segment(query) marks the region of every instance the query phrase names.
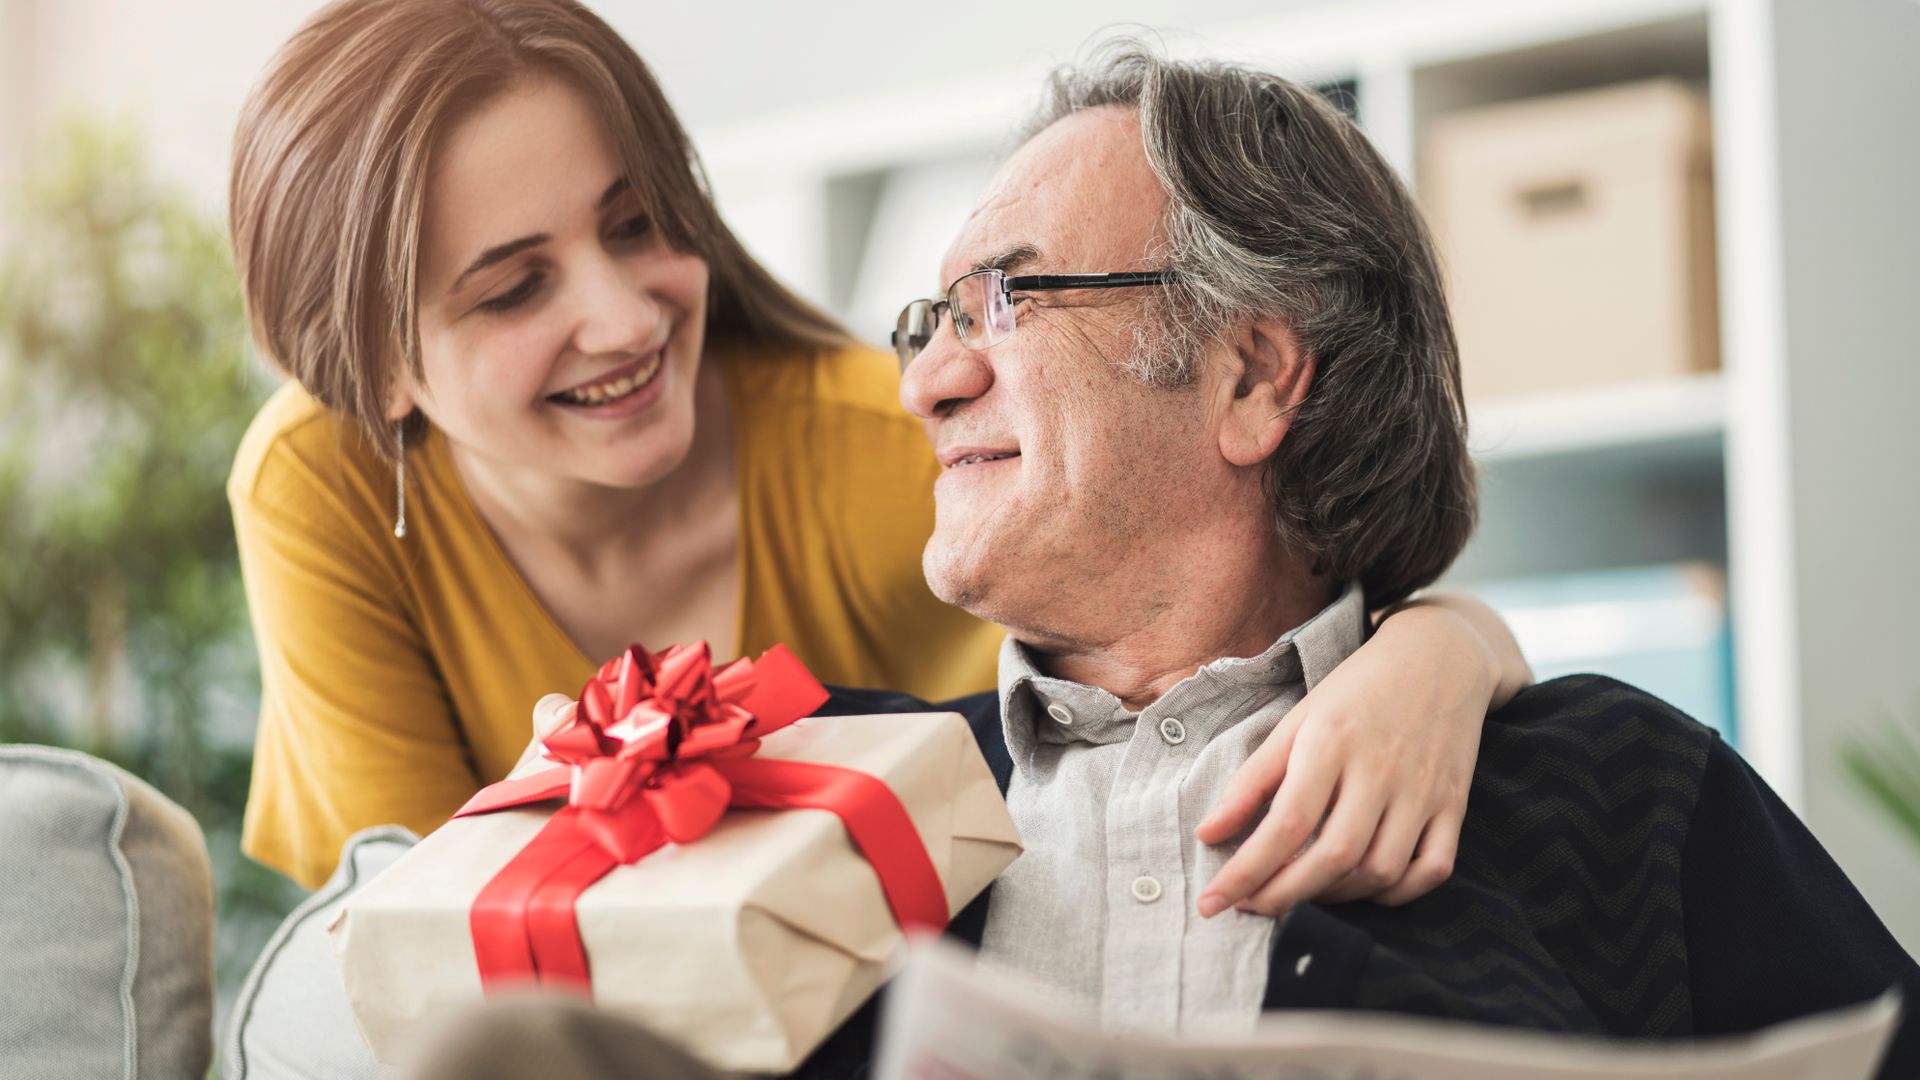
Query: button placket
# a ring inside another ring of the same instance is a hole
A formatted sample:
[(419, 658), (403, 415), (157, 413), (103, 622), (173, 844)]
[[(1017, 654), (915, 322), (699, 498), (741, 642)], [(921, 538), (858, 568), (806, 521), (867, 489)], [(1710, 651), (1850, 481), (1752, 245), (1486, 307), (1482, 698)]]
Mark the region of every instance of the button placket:
[(1136, 716), (1138, 738), (1129, 738), (1106, 806), (1109, 907), (1102, 952), (1102, 989), (1101, 1022), (1118, 1030), (1153, 1030), (1165, 1025), (1179, 1010), (1183, 926), (1185, 922), (1181, 830), (1163, 827), (1170, 814), (1177, 814), (1178, 776), (1185, 764), (1146, 738), (1157, 731), (1156, 720)]

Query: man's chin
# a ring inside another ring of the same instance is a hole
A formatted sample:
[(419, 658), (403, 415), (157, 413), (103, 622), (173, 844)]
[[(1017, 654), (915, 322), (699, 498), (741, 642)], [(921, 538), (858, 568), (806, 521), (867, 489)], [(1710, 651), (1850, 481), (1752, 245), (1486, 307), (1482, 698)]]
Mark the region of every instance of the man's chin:
[(966, 558), (942, 545), (936, 535), (923, 553), (923, 572), (930, 590), (941, 601), (982, 618), (986, 617), (981, 610), (990, 591), (988, 576), (976, 560)]

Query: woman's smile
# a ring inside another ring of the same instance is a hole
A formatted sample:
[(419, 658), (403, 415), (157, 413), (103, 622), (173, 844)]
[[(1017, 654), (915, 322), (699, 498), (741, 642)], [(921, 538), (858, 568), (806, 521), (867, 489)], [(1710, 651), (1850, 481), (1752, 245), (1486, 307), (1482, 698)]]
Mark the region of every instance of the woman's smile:
[(662, 384), (659, 376), (666, 366), (664, 346), (633, 362), (588, 382), (548, 396), (545, 400), (577, 415), (599, 419), (611, 419), (629, 417), (643, 411), (659, 398)]

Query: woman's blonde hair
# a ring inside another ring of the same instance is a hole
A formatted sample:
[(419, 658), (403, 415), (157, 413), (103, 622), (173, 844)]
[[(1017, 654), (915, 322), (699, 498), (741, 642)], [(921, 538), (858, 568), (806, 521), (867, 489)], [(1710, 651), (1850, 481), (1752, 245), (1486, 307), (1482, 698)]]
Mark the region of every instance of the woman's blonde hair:
[(703, 257), (710, 271), (708, 339), (821, 349), (844, 346), (851, 339), (834, 320), (781, 285), (746, 252), (715, 211), (704, 173), (684, 131), (642, 60), (610, 26), (574, 0), (337, 0), (312, 17), (277, 54), (245, 103), (236, 132), (230, 191), (230, 236), (253, 335), (268, 359), (325, 404), (357, 422), (384, 458), (399, 455), (398, 432), (384, 419), (396, 363), (421, 378), (416, 302), (424, 198), (431, 155), (441, 134), (462, 115), (531, 75), (562, 76), (594, 103), (606, 125), (632, 188), (674, 247)]

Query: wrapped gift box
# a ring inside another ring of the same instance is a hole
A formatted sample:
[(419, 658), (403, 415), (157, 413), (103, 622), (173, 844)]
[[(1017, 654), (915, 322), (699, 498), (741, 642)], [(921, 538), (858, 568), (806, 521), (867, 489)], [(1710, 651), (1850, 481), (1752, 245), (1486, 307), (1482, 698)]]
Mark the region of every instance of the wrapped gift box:
[[(691, 843), (666, 846), (590, 885), (574, 904), (597, 1005), (640, 1021), (720, 1068), (784, 1072), (796, 1065), (879, 987), (903, 938), (876, 876), (837, 816), (826, 810), (731, 810), (710, 833)], [(335, 950), (360, 1032), (381, 1061), (393, 1062), (420, 1023), (478, 1001), (484, 996), (468, 917), (477, 893), (541, 830), (557, 803), (455, 819), (436, 831), (352, 898), (332, 928)], [(938, 872), (951, 916), (977, 895), (1021, 851), (1017, 834), (965, 720), (951, 713), (810, 718), (767, 735), (755, 758), (832, 764), (878, 777), (898, 796)]]

